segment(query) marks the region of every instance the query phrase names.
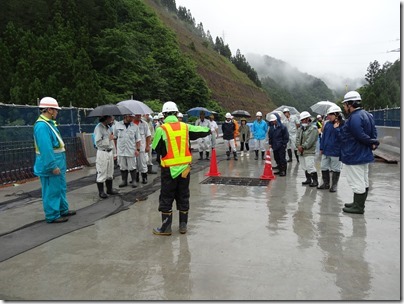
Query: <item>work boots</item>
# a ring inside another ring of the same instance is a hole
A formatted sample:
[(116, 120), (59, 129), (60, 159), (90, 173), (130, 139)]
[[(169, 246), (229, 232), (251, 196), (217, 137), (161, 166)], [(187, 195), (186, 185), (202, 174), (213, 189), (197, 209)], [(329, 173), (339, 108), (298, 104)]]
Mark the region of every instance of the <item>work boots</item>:
[(279, 171), (280, 169), (279, 173), (279, 176), (286, 176), (287, 164), (286, 162), (285, 164), (281, 165)]
[(206, 154), (206, 158), (204, 159), (209, 160), (209, 155), (210, 153), (206, 151), (205, 154)]
[(311, 187), (317, 187), (318, 185), (318, 176), (317, 172), (313, 172), (315, 173), (311, 173), (311, 177), (312, 181), (309, 185)]
[(136, 177), (137, 171), (135, 170), (131, 170), (130, 173), (132, 181), (132, 188), (136, 188), (137, 186), (136, 181)]
[(343, 208), (343, 211), (347, 213), (362, 214), (364, 213), (365, 206), (365, 202), (367, 197), (367, 192), (360, 194), (354, 193), (354, 199), (353, 206)]
[(255, 151), (255, 158), (253, 159), (258, 160), (258, 152), (260, 151), (256, 150)]
[(311, 176), (308, 172), (307, 170), (305, 171), (306, 181), (302, 182), (302, 185), (307, 185), (311, 184)]
[(157, 174), (157, 172), (155, 171), (153, 171), (153, 165), (147, 165), (148, 169), (148, 172), (146, 173), (153, 174)]
[(228, 160), (230, 160), (230, 151), (226, 151), (227, 159)]
[(108, 178), (105, 182), (107, 190), (107, 194), (114, 195), (116, 195), (120, 193), (114, 189), (113, 188), (113, 181), (112, 179), (108, 180)]
[(185, 234), (187, 231), (188, 213), (188, 211), (179, 211), (179, 231), (181, 234)]
[(288, 156), (289, 160), (288, 158), (287, 162), (292, 162), (292, 150), (291, 149), (287, 149)]
[(121, 173), (122, 182), (123, 183), (119, 184), (119, 188), (125, 187), (129, 184), (127, 183), (128, 175), (128, 170), (122, 170), (120, 171)]
[(199, 158), (198, 160), (203, 160), (203, 152), (199, 152), (200, 157)]
[(265, 160), (265, 151), (261, 151), (261, 154), (262, 160)]
[(329, 189), (330, 187), (330, 172), (329, 170), (326, 170), (322, 171), (322, 174), (323, 184), (317, 187), (317, 189)]
[(233, 152), (234, 160), (237, 161), (238, 160), (237, 156), (237, 152), (235, 151)]
[(296, 150), (294, 150), (294, 152), (297, 162), (299, 162), (299, 160), (298, 151)]
[(159, 228), (154, 228), (153, 230), (153, 234), (158, 235), (171, 235), (172, 231), (171, 229), (172, 219), (172, 213), (171, 211), (169, 212), (163, 212), (161, 213), (162, 217), (162, 226)]
[(97, 185), (99, 193), (99, 197), (104, 199), (108, 197), (106, 193), (104, 191), (104, 183), (100, 182), (102, 183), (97, 183)]
[[(340, 172), (332, 172), (332, 185), (329, 191), (332, 192), (336, 192), (337, 190), (337, 185), (339, 180), (340, 174)], [(366, 192), (367, 194), (367, 189)]]
[[(354, 203), (348, 203), (344, 204), (345, 207), (350, 208), (354, 206)], [(366, 196), (365, 194), (365, 200), (367, 199), (369, 187), (367, 187), (365, 192)]]
[(147, 184), (147, 173), (141, 173), (142, 177), (142, 184)]

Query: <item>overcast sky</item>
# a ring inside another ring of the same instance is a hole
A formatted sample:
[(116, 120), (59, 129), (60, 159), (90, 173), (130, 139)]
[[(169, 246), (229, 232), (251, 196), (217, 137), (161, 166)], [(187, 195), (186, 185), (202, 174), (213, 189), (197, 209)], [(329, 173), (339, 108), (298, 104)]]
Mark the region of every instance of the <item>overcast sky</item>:
[(208, 29), (215, 41), (216, 36), (222, 37), (235, 56), (237, 48), (245, 55), (249, 53), (268, 55), (287, 62), (296, 67), (301, 71), (320, 77), (324, 74), (335, 74), (340, 76), (353, 78), (364, 77), (370, 62), (377, 60), (381, 65), (387, 61), (393, 62), (401, 57), (399, 52), (387, 52), (400, 49), (400, 0), (392, 0), (263, 0), (176, 0), (177, 7), (184, 6), (189, 9), (197, 24), (202, 22), (206, 33)]

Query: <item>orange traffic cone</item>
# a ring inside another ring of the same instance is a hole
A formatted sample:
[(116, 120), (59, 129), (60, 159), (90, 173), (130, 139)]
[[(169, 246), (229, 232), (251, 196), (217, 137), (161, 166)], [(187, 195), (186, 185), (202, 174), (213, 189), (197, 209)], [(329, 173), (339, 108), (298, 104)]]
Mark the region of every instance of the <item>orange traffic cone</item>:
[(212, 148), (212, 155), (210, 161), (210, 170), (209, 172), (204, 175), (206, 176), (220, 176), (220, 173), (218, 171), (216, 157), (216, 152), (215, 148)]
[(266, 153), (266, 157), (264, 171), (262, 175), (260, 177), (261, 180), (271, 180), (276, 178), (273, 173), (271, 161), (270, 150), (268, 149)]

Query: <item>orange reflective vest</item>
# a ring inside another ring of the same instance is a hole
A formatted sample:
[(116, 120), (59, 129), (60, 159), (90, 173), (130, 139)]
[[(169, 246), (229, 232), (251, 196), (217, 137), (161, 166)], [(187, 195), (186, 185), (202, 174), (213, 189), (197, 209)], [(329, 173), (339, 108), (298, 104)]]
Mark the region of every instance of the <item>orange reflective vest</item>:
[(187, 124), (180, 122), (173, 123), (167, 123), (162, 125), (161, 128), (165, 131), (167, 138), (167, 154), (161, 159), (161, 163), (162, 167), (169, 167), (179, 165), (189, 164), (192, 160), (192, 155), (189, 148), (189, 137), (188, 128)]

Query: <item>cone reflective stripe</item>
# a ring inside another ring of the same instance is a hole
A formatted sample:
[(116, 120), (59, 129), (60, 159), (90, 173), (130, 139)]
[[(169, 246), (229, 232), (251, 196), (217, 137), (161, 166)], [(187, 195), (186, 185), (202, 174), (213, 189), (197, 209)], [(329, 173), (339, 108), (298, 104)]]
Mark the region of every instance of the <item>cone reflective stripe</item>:
[(207, 176), (220, 176), (220, 172), (219, 174), (217, 165), (216, 156), (216, 152), (215, 148), (212, 148), (212, 155), (210, 161), (210, 171), (204, 175)]
[(266, 153), (265, 162), (264, 172), (263, 173), (260, 177), (261, 180), (271, 180), (276, 178), (274, 174), (273, 173), (271, 161), (270, 150), (268, 149)]

